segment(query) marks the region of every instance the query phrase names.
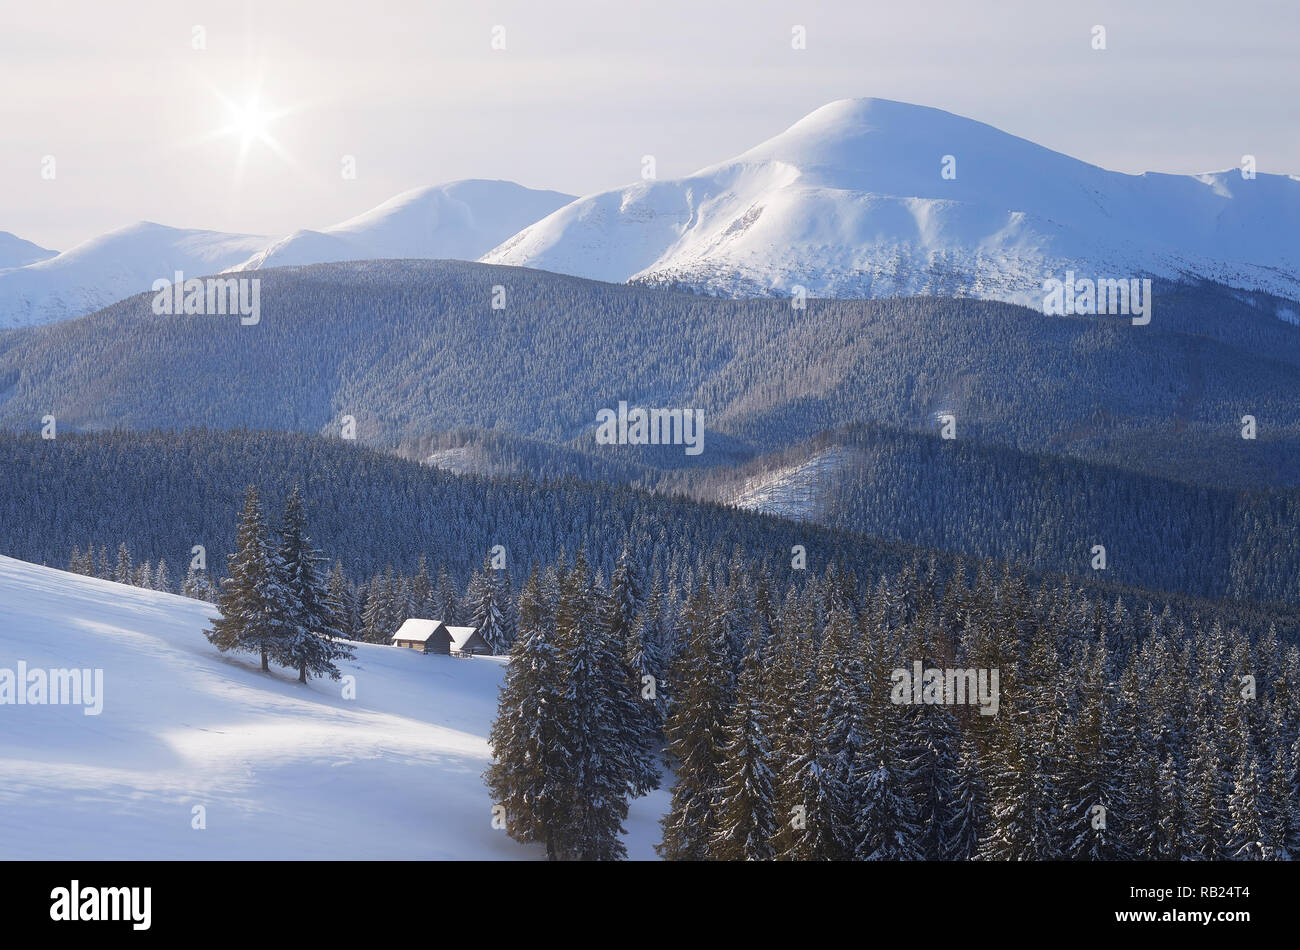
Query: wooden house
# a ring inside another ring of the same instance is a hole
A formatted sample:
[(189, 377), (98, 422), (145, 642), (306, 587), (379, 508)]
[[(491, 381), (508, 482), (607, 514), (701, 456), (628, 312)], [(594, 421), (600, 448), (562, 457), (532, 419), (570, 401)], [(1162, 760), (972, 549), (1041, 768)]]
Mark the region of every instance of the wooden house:
[(484, 638), (480, 635), (475, 627), (450, 626), (445, 628), (452, 638), (451, 652), (456, 655), (467, 656), (492, 654), (491, 647)]
[(462, 628), (450, 628), (441, 621), (428, 619), (412, 618), (406, 620), (391, 638), (392, 644), (399, 647), (419, 650), (425, 653), (449, 654), (453, 647), (453, 636), (451, 631)]

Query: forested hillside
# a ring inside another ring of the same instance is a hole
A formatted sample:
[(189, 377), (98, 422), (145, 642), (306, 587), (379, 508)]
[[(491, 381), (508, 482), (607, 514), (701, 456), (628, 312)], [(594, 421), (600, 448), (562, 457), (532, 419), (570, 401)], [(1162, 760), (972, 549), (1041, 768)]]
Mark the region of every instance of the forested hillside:
[[(714, 464), (788, 447), (829, 429), (866, 422), (933, 432), (939, 412), (955, 415), (958, 438), (1079, 456), (1198, 483), (1247, 487), (1300, 482), (1300, 406), (1294, 398), (1300, 373), (1300, 329), (1217, 288), (1163, 288), (1150, 325), (1134, 327), (1123, 317), (1057, 316), (988, 301), (942, 299), (810, 301), (802, 311), (781, 300), (724, 300), (600, 283), (521, 269), (452, 262), (383, 261), (261, 271), (261, 322), (247, 327), (231, 316), (156, 316), (142, 294), (84, 319), (0, 335), (0, 425), (31, 432), (53, 414), (63, 431), (126, 428), (246, 427), (337, 434), (351, 415), (360, 442), (388, 449), (459, 428), (493, 429), (619, 456), (618, 464)], [(596, 413), (625, 400), (635, 406), (697, 408), (708, 431), (702, 456), (594, 444)], [(1239, 437), (1245, 413), (1259, 421), (1256, 441)]]
[[(763, 457), (742, 467), (660, 475), (658, 487), (716, 501), (745, 503), (745, 486), (792, 476), (808, 484), (809, 520), (878, 537), (901, 539), (924, 546), (1073, 574), (1089, 570), (1093, 545), (1106, 546), (1108, 576), (1125, 583), (1204, 596), (1300, 603), (1300, 552), (1295, 543), (1295, 526), (1300, 517), (1300, 494), (1295, 489), (1237, 490), (1211, 488), (1064, 457), (874, 426), (861, 426), (824, 434), (793, 449)], [(758, 510), (779, 510), (781, 506), (750, 502)]]
[(367, 578), (390, 567), (411, 573), (422, 555), (447, 569), (462, 587), (493, 546), (502, 545), (515, 572), (583, 547), (594, 565), (610, 573), (625, 538), (646, 568), (683, 581), (701, 565), (725, 565), (738, 555), (788, 572), (792, 545), (803, 545), (813, 570), (837, 560), (866, 576), (900, 567), (920, 553), (909, 545), (875, 542), (861, 536), (621, 486), (593, 485), (571, 478), (549, 481), (454, 475), (335, 439), (280, 433), (190, 431), (59, 436), (53, 441), (25, 435), (0, 434), (0, 554), (66, 567), (72, 547), (114, 549), (125, 540), (137, 562), (165, 557), (173, 566), (188, 563), (192, 545), (203, 544), (212, 571), (219, 572), (234, 547), (235, 521), (247, 485), (257, 485), (268, 510), (278, 510), (295, 484), (301, 486), (314, 540), (332, 564), (337, 558), (353, 578)]

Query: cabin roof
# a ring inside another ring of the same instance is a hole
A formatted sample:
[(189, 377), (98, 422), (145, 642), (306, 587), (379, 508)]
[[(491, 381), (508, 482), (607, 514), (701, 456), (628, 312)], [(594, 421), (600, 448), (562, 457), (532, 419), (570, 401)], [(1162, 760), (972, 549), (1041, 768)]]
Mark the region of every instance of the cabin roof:
[(451, 636), (453, 648), (460, 651), (477, 632), (477, 627), (457, 626), (449, 626), (445, 628)]
[(444, 635), (450, 636), (449, 631), (458, 629), (447, 627), (439, 620), (411, 618), (406, 620), (390, 639), (395, 641), (399, 640), (426, 643), (441, 630)]

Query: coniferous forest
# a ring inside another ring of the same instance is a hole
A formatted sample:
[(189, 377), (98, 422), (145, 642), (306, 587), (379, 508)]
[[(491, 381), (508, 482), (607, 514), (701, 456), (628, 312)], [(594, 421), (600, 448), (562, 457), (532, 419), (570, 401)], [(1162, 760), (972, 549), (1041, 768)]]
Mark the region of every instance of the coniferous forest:
[[(618, 832), (631, 798), (664, 781), (673, 793), (658, 850), (664, 858), (691, 860), (1289, 860), (1300, 844), (1297, 773), (1300, 756), (1300, 651), (1270, 628), (1253, 634), (1210, 614), (1190, 618), (1093, 597), (1071, 584), (1032, 584), (1022, 575), (981, 566), (940, 581), (929, 564), (870, 580), (832, 569), (784, 589), (766, 571), (728, 570), (701, 576), (675, 599), (644, 580), (626, 557), (607, 581), (579, 554), (532, 570), (519, 596), (519, 622), (492, 740), (497, 762), (485, 776), (517, 839), (544, 842), (551, 858), (620, 857)], [(919, 663), (922, 668), (997, 670), (996, 707), (944, 704), (937, 695), (897, 683)]]

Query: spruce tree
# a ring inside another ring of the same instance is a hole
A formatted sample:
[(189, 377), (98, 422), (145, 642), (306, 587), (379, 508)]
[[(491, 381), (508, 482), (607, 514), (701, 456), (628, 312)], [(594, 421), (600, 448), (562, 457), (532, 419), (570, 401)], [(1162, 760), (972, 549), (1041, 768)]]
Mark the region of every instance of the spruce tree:
[(458, 597), (455, 584), (443, 564), (439, 570), (437, 582), (434, 593), (433, 619), (440, 619), (445, 624), (451, 626), (460, 625), (461, 618)]
[(656, 849), (663, 859), (702, 860), (711, 857), (711, 847), (720, 827), (719, 802), (723, 780), (723, 754), (727, 724), (733, 701), (729, 674), (730, 658), (727, 641), (717, 634), (720, 627), (712, 622), (712, 602), (706, 582), (702, 581), (683, 612), (681, 639), (685, 643), (670, 675), (675, 688), (667, 726), (668, 752), (677, 765), (670, 809), (661, 820), (663, 839)]
[(253, 652), (260, 655), (262, 671), (269, 672), (269, 659), (281, 655), (288, 638), (288, 626), (285, 615), (286, 593), (281, 584), (274, 553), (269, 544), (266, 527), (255, 486), (248, 486), (237, 533), (236, 551), (227, 558), (229, 576), (223, 579), (218, 604), (220, 614), (205, 635), (221, 651)]
[(570, 794), (568, 816), (564, 829), (564, 853), (585, 860), (608, 860), (626, 857), (626, 848), (620, 837), (628, 809), (628, 795), (633, 778), (629, 765), (631, 754), (627, 744), (636, 701), (625, 692), (626, 674), (621, 644), (615, 641), (601, 615), (600, 591), (594, 588), (583, 550), (579, 552), (561, 584), (561, 596), (556, 615), (556, 644), (560, 652), (565, 684), (562, 712), (571, 729), (568, 787)]
[(418, 558), (417, 570), (411, 581), (411, 605), (412, 615), (419, 618), (436, 619), (433, 614), (433, 585), (429, 576), (425, 557), (422, 553)]
[(329, 602), (335, 606), (340, 628), (347, 639), (356, 640), (360, 633), (356, 607), (356, 600), (351, 586), (343, 572), (341, 562), (336, 560), (327, 581), (327, 597)]
[(659, 689), (659, 683), (663, 678), (663, 669), (650, 638), (639, 622), (644, 611), (644, 600), (638, 575), (625, 545), (611, 579), (610, 592), (605, 605), (605, 621), (608, 635), (618, 647), (624, 663), (626, 695), (632, 700), (624, 743), (630, 752), (629, 766), (633, 795), (639, 797), (659, 787), (660, 777), (658, 761), (662, 746)]
[(550, 861), (559, 858), (566, 843), (566, 823), (572, 791), (563, 784), (572, 776), (572, 728), (564, 717), (566, 684), (561, 658), (554, 642), (555, 602), (558, 591), (534, 570), (521, 590), (519, 636), (512, 648), (490, 738), (494, 761), (484, 776), (495, 802), (504, 807), (507, 832), (518, 841), (544, 841)]
[(473, 575), (466, 592), (464, 609), (468, 617), (468, 625), (476, 628), (478, 633), (487, 643), (493, 654), (504, 654), (509, 648), (505, 626), (503, 607), (495, 570), (491, 566), (490, 556), (484, 559), (483, 567)]
[(124, 540), (119, 546), (116, 562), (113, 572), (112, 579), (117, 583), (132, 584), (132, 562), (130, 553)]
[(314, 548), (309, 537), (300, 491), (296, 486), (288, 497), (282, 518), (281, 537), (275, 565), (285, 597), (283, 608), (286, 624), (286, 636), (277, 659), (285, 665), (298, 671), (300, 683), (306, 683), (311, 676), (325, 676), (337, 680), (341, 674), (334, 661), (353, 658), (352, 648), (346, 644), (344, 631), (338, 613), (339, 605), (331, 601), (320, 566), (325, 561), (320, 551)]
[(160, 558), (154, 573), (153, 589), (169, 593), (172, 592), (172, 584), (165, 558)]
[[(1243, 734), (1236, 763), (1232, 792), (1228, 798), (1227, 806), (1229, 822), (1227, 830), (1227, 846), (1229, 855), (1235, 860), (1262, 860), (1270, 856), (1265, 841), (1266, 834), (1261, 819), (1261, 803), (1262, 793), (1258, 759), (1247, 736)], [(1247, 728), (1243, 722), (1243, 732)]]
[(980, 772), (976, 747), (970, 739), (963, 737), (960, 742), (957, 769), (952, 788), (953, 802), (950, 824), (944, 836), (945, 848), (938, 857), (943, 860), (971, 860), (975, 858), (988, 821), (987, 793)]
[(765, 644), (759, 636), (751, 638), (738, 683), (736, 701), (728, 721), (721, 771), (722, 779), (718, 799), (718, 829), (711, 847), (711, 857), (717, 860), (771, 860), (774, 856), (774, 841), (777, 831), (777, 804), (776, 779), (773, 771), (774, 757), (771, 740), (773, 728), (764, 685), (767, 658)]

